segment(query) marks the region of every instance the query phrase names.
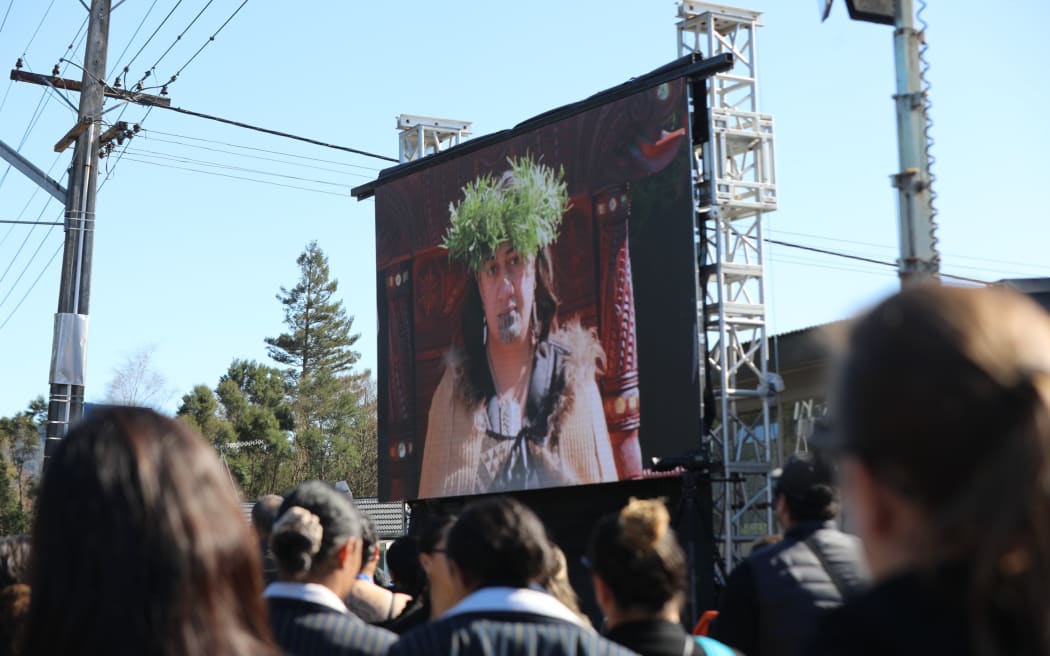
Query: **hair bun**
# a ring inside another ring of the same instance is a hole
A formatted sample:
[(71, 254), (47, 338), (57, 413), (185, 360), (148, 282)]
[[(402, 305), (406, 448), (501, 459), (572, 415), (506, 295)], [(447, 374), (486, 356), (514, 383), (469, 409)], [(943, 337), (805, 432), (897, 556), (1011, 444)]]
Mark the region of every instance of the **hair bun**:
[(670, 516), (663, 502), (659, 500), (641, 500), (632, 497), (626, 507), (621, 510), (618, 521), (622, 535), (622, 541), (625, 546), (637, 550), (650, 550), (665, 537), (670, 525)]
[(273, 526), (273, 535), (294, 534), (304, 537), (308, 544), (307, 554), (311, 556), (315, 555), (320, 551), (323, 535), (323, 527), (318, 516), (306, 509), (299, 506), (292, 506), (280, 516)]

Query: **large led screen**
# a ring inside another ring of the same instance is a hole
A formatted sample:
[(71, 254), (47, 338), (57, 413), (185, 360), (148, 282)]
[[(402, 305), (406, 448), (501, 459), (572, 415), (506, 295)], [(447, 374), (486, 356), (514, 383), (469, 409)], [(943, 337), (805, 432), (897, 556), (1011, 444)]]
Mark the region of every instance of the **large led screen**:
[(674, 456), (696, 447), (700, 438), (695, 247), (687, 79), (643, 78), (583, 102), (552, 111), (505, 132), (474, 140), (420, 161), (388, 170), (374, 183), (379, 325), (379, 492), (384, 499), (436, 498), (641, 478), (654, 457)]

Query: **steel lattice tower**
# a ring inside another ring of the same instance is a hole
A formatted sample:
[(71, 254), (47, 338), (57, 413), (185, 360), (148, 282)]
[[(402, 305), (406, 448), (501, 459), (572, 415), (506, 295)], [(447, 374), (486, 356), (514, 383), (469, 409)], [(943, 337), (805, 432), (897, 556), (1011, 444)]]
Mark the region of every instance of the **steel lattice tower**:
[[(699, 249), (698, 287), (700, 336), (706, 356), (702, 363), (715, 403), (704, 412), (717, 418), (704, 438), (713, 459), (722, 463), (722, 477), (713, 484), (715, 532), (727, 571), (743, 554), (743, 548), (754, 539), (775, 531), (768, 475), (776, 462), (771, 413), (780, 382), (768, 372), (764, 278), (763, 215), (777, 207), (773, 154), (773, 116), (759, 113), (756, 40), (760, 12), (700, 2), (679, 2), (677, 27), (679, 55), (699, 52), (704, 58), (731, 52), (735, 67), (706, 81), (707, 140), (696, 148), (694, 169)], [(743, 416), (739, 408), (743, 403), (753, 409)], [(694, 108), (705, 103), (694, 98)]]

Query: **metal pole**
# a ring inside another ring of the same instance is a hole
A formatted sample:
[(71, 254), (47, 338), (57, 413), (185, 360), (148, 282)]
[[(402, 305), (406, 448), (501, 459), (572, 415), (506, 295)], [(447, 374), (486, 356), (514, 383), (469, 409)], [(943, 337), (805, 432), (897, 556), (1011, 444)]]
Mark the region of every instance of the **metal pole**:
[(91, 4), (78, 116), (78, 120), (87, 122), (88, 127), (77, 138), (70, 175), (65, 218), (65, 243), (50, 372), (50, 392), (44, 461), (45, 465), (71, 424), (81, 417), (83, 409), (90, 285), (98, 169), (98, 140), (103, 102), (111, 0), (92, 0)]
[(929, 164), (926, 149), (926, 106), (919, 70), (919, 45), (922, 35), (914, 29), (913, 0), (896, 0), (894, 41), (897, 94), (893, 95), (896, 103), (900, 172), (893, 176), (893, 184), (898, 189), (900, 258), (898, 264), (902, 287), (936, 281), (939, 268), (939, 258), (935, 246), (933, 215), (931, 200)]

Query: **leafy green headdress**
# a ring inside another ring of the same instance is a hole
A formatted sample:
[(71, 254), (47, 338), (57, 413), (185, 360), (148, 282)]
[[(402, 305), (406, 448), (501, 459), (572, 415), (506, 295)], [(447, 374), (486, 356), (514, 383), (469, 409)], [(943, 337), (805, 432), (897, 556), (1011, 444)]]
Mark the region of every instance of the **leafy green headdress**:
[(568, 209), (567, 185), (564, 180), (564, 168), (557, 172), (527, 156), (516, 160), (507, 158), (511, 169), (498, 178), (486, 174), (463, 187), (463, 198), (458, 205), (450, 202), (450, 226), (445, 235), (442, 245), (449, 250), (450, 259), (461, 259), (474, 272), (480, 271), (485, 261), (504, 243), (510, 242), (518, 253), (531, 256), (555, 241), (564, 212)]

